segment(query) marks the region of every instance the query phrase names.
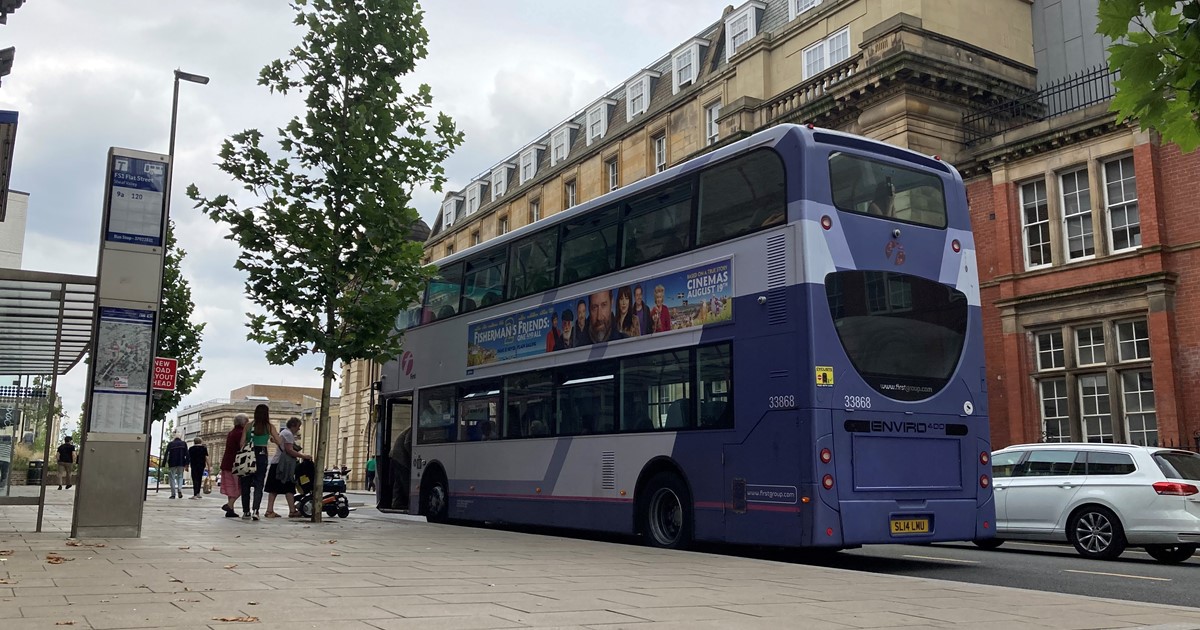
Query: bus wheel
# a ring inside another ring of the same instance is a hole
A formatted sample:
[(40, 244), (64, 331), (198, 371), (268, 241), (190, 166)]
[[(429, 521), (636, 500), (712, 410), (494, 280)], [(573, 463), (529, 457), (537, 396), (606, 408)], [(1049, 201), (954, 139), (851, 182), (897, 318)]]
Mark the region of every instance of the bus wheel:
[(693, 530), (693, 517), (690, 497), (686, 486), (677, 475), (669, 473), (659, 473), (649, 481), (646, 487), (647, 499), (644, 505), (642, 530), (651, 545), (659, 548), (680, 549), (687, 547), (691, 541)]
[(444, 475), (439, 472), (427, 476), (422, 484), (420, 503), (422, 513), (429, 522), (438, 523), (446, 522), (448, 518), (448, 510), (449, 500), (448, 485)]

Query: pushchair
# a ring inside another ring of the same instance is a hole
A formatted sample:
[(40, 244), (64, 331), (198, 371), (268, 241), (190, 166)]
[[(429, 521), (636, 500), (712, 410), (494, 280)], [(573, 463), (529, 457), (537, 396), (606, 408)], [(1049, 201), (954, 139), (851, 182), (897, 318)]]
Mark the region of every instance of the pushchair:
[[(324, 494), (320, 501), (320, 506), (329, 517), (337, 516), (341, 518), (347, 518), (351, 511), (348, 498), (344, 495), (347, 487), (345, 477), (349, 469), (343, 468), (339, 470), (324, 470), (323, 488)], [(296, 473), (296, 480), (301, 492), (295, 499), (297, 509), (304, 517), (311, 517), (314, 510), (315, 464), (308, 460), (303, 460), (297, 464)]]

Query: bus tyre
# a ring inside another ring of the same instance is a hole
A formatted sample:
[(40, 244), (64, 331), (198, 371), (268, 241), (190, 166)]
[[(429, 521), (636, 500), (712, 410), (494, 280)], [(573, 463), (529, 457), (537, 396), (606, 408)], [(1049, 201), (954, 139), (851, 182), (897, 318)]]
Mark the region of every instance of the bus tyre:
[(1092, 505), (1083, 507), (1069, 519), (1067, 534), (1070, 541), (1081, 556), (1093, 559), (1114, 559), (1120, 556), (1126, 548), (1126, 541), (1122, 526), (1114, 513), (1105, 507)]
[(448, 521), (448, 510), (449, 500), (448, 485), (444, 475), (438, 471), (426, 476), (421, 487), (420, 506), (421, 514), (425, 516), (430, 523), (442, 523)]
[(676, 549), (686, 548), (690, 544), (693, 533), (693, 515), (691, 499), (687, 487), (677, 475), (670, 473), (658, 473), (645, 486), (644, 494), (646, 498), (642, 508), (642, 531), (650, 545), (661, 548)]
[(1168, 564), (1176, 564), (1181, 563), (1191, 558), (1197, 549), (1197, 545), (1191, 544), (1179, 544), (1177, 545), (1149, 545), (1145, 547), (1145, 550), (1151, 557), (1160, 562)]
[(981, 549), (988, 550), (993, 550), (999, 548), (1004, 542), (1004, 540), (996, 538), (988, 538), (984, 539), (977, 539), (972, 542)]

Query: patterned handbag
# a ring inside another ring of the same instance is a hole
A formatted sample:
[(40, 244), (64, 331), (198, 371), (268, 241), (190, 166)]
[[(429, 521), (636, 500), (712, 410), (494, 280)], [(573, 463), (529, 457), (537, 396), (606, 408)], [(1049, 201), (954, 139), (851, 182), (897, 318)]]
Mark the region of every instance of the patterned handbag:
[(255, 474), (257, 470), (256, 456), (251, 442), (247, 441), (235, 456), (233, 464), (232, 471), (235, 476), (243, 477)]

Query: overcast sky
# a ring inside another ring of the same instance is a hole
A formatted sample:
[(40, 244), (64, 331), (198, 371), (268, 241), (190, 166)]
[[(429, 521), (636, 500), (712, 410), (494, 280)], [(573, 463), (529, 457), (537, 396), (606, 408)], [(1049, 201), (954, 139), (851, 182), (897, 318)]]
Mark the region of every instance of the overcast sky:
[[(24, 4), (0, 28), (0, 47), (16, 46), (15, 66), (0, 88), (0, 109), (19, 111), (11, 187), (31, 194), (23, 269), (95, 275), (107, 148), (113, 146), (167, 153), (173, 68), (212, 77), (208, 85), (181, 84), (172, 215), (180, 244), (188, 253), (182, 268), (192, 287), (196, 309), (192, 320), (207, 323), (202, 349), (205, 378), (182, 405), (228, 396), (232, 389), (250, 383), (320, 387), (319, 358), (311, 357), (293, 366), (269, 366), (262, 347), (245, 339), (244, 313), (252, 308), (243, 295), (243, 276), (232, 267), (237, 255), (224, 227), (199, 214), (182, 192), (193, 182), (208, 196), (239, 193), (239, 187), (213, 165), (220, 141), (244, 129), (257, 128), (273, 140), (274, 130), (300, 111), (301, 99), (274, 95), (255, 84), (259, 70), (301, 40), (289, 3), (281, 0), (211, 0), (189, 2), (153, 0), (38, 0)], [(428, 55), (412, 78), (431, 85), (435, 107), (453, 117), (467, 138), (446, 164), (449, 189), (456, 189), (719, 19), (728, 0), (616, 0), (600, 4), (584, 0), (441, 0), (422, 3), (431, 40)], [(65, 409), (71, 419), (77, 418), (84, 395), (86, 368), (81, 364), (60, 382)], [(424, 189), (416, 193), (413, 204), (429, 224), (435, 218), (442, 195)]]

